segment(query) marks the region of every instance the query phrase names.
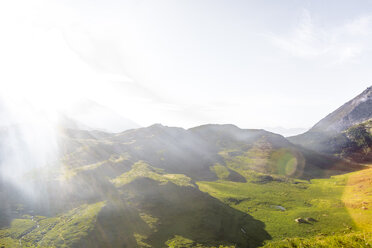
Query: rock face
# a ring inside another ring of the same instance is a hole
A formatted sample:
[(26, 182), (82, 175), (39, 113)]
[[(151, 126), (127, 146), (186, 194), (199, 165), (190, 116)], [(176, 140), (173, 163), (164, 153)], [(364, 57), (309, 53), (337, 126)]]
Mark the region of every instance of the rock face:
[(293, 143), (297, 144), (309, 149), (324, 153), (335, 155), (339, 157), (346, 158), (356, 162), (369, 162), (372, 158), (370, 153), (371, 149), (370, 139), (371, 137), (371, 130), (370, 126), (372, 122), (372, 85), (359, 95), (336, 110), (324, 118), (316, 124), (308, 131), (303, 134), (287, 138)]
[(346, 103), (336, 110), (324, 118), (312, 127), (308, 132), (340, 132), (345, 130), (352, 126), (368, 120), (372, 117), (372, 86), (370, 86), (358, 96)]

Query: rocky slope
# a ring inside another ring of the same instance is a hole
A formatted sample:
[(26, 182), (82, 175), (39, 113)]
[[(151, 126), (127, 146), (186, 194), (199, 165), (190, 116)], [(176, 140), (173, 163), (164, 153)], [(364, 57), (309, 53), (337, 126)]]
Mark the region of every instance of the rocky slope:
[(372, 117), (372, 86), (369, 87), (359, 95), (353, 99), (346, 103), (336, 110), (327, 116), (312, 127), (308, 132), (340, 132), (345, 130), (352, 126), (368, 120)]
[[(370, 162), (371, 160), (370, 149), (371, 151), (371, 145), (368, 140), (371, 132), (369, 127), (372, 116), (372, 87), (369, 87), (359, 95), (330, 114), (316, 124), (308, 131), (303, 134), (287, 138), (293, 143), (297, 144), (309, 149), (320, 152), (335, 155), (339, 157), (350, 159), (357, 162)], [(364, 144), (360, 144), (356, 139), (361, 140), (365, 140)], [(354, 137), (356, 135), (359, 137)]]

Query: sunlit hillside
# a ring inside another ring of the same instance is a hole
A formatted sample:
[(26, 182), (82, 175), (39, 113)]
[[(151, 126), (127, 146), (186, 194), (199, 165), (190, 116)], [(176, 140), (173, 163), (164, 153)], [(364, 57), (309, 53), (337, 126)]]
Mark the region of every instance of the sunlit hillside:
[[(2, 195), (1, 241), (7, 248), (18, 244), (25, 247), (83, 247), (137, 246), (144, 247), (183, 247), (185, 242), (190, 247), (234, 246), (241, 247), (261, 246), (268, 242), (297, 237), (307, 238), (319, 235), (339, 235), (365, 230), (370, 224), (369, 196), (370, 182), (368, 166), (362, 166), (320, 154), (292, 145), (281, 136), (260, 130), (243, 130), (231, 125), (208, 125), (187, 130), (156, 125), (146, 128), (132, 130), (117, 134), (72, 130), (61, 130), (61, 146), (64, 152), (61, 156), (62, 168), (57, 165), (33, 170), (23, 178), (24, 183), (39, 193), (30, 198), (17, 188), (8, 186)], [(295, 222), (299, 218), (305, 222)], [(362, 171), (348, 173), (354, 170)]]

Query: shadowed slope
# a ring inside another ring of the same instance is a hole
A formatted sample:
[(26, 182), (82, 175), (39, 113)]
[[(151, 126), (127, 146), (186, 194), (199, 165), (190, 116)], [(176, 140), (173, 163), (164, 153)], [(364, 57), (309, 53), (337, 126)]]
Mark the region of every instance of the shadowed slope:
[(158, 124), (149, 127), (132, 130), (113, 135), (99, 133), (97, 138), (84, 134), (78, 135), (74, 131), (71, 137), (71, 130), (67, 135), (65, 144), (73, 143), (69, 147), (75, 147), (74, 150), (65, 155), (64, 160), (72, 173), (79, 173), (84, 170), (97, 170), (110, 177), (114, 176), (128, 170), (130, 165), (140, 160), (147, 162), (156, 168), (160, 168), (171, 174), (184, 174), (195, 180), (216, 180), (222, 175), (218, 172), (225, 171), (223, 176), (230, 180), (244, 182), (245, 180), (236, 169), (251, 169), (261, 172), (301, 178), (326, 177), (330, 175), (352, 171), (361, 167), (347, 163), (341, 160), (307, 150), (292, 144), (282, 136), (262, 130), (244, 130), (232, 125), (206, 125), (186, 130), (181, 128), (167, 127)]

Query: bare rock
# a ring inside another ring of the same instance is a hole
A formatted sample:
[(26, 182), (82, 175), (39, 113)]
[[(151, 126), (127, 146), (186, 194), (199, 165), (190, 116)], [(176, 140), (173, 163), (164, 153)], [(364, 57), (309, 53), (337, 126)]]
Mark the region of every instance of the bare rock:
[(307, 221), (305, 219), (301, 218), (297, 218), (296, 217), (295, 222), (300, 223), (307, 223)]

